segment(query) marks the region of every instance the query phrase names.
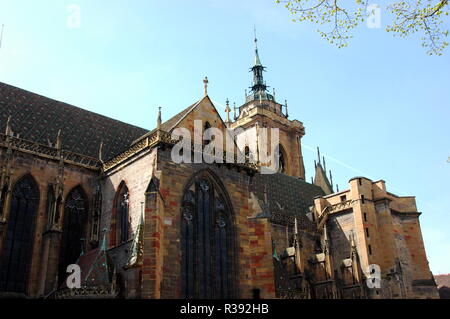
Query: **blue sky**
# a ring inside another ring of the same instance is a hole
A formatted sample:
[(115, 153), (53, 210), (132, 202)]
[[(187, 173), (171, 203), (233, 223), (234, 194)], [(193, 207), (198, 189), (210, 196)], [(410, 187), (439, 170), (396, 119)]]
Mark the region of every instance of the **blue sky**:
[[(320, 146), (335, 181), (343, 190), (352, 176), (362, 175), (376, 180), (384, 179), (389, 190), (399, 195), (415, 195), (421, 216), (421, 225), (431, 268), (434, 273), (450, 273), (450, 163), (446, 162), (450, 152), (450, 92), (448, 88), (450, 71), (450, 49), (441, 57), (427, 56), (420, 44), (420, 35), (404, 39), (394, 38), (381, 29), (370, 29), (363, 25), (354, 32), (355, 37), (348, 48), (338, 49), (328, 44), (315, 32), (316, 26), (291, 22), (290, 14), (273, 0), (224, 1), (220, 0), (125, 1), (121, 0), (42, 0), (38, 1), (0, 0), (0, 24), (5, 23), (3, 44), (0, 50), (0, 81), (149, 129), (155, 127), (157, 106), (163, 106), (163, 121), (202, 97), (204, 75), (209, 77), (209, 96), (221, 107), (227, 98), (239, 105), (243, 103), (244, 91), (250, 84), (252, 76), (248, 73), (253, 57), (253, 24), (257, 27), (261, 61), (268, 68), (265, 77), (268, 85), (275, 87), (278, 101), (288, 100), (290, 116), (303, 122), (306, 128), (303, 146), (308, 181), (312, 175), (316, 145)], [(69, 4), (77, 4), (81, 10), (80, 28), (69, 28), (67, 24)], [(390, 18), (383, 9), (381, 20), (383, 28)]]

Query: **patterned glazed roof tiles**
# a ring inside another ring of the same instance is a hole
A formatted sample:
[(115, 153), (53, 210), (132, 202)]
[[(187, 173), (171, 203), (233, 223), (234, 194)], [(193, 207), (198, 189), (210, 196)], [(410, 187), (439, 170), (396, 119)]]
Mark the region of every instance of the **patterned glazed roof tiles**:
[(281, 173), (274, 174), (256, 174), (253, 179), (251, 188), (260, 201), (264, 202), (264, 185), (266, 185), (267, 199), (267, 204), (265, 209), (270, 211), (271, 216), (275, 214), (289, 216), (290, 218), (297, 217), (301, 226), (308, 228), (313, 226), (312, 223), (306, 216), (309, 211), (309, 207), (314, 204), (314, 197), (324, 195), (323, 190), (318, 186), (305, 182), (304, 180)]
[(42, 144), (55, 143), (58, 132), (61, 128), (62, 149), (92, 157), (97, 158), (100, 144), (103, 140), (103, 159), (107, 160), (127, 149), (134, 140), (148, 132), (147, 130), (55, 100), (37, 94), (0, 82), (0, 132), (4, 132), (8, 117), (11, 116), (11, 126), (14, 133), (25, 139)]

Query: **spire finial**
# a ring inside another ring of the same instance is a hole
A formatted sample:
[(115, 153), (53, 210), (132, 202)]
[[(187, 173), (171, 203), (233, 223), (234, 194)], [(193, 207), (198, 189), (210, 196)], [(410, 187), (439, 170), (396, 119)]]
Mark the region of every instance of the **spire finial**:
[(255, 55), (254, 68), (255, 66), (259, 66), (261, 67), (262, 65), (260, 61), (259, 55), (258, 53), (258, 49), (256, 33), (256, 28), (254, 25), (254, 39), (255, 51)]
[(161, 121), (162, 123), (161, 116), (161, 107), (158, 107), (158, 111), (157, 124), (157, 129), (159, 130), (161, 127)]
[(229, 106), (229, 101), (227, 97), (226, 102), (226, 106), (225, 110), (226, 114), (226, 123), (230, 123), (231, 122), (230, 118), (230, 114), (231, 110)]
[(287, 99), (285, 99), (285, 103), (286, 113), (286, 118), (290, 117), (289, 116), (288, 111), (288, 106)]
[(236, 110), (237, 110), (235, 101), (233, 104), (234, 112), (234, 119), (236, 122), (237, 118), (237, 114)]
[(330, 169), (329, 173), (330, 177), (330, 184), (332, 189), (331, 189), (333, 192), (333, 182), (332, 173)]
[(61, 129), (59, 129), (57, 134), (56, 143), (55, 145), (57, 149), (60, 149), (61, 147)]
[(336, 192), (339, 192), (339, 187), (337, 183), (336, 186)]
[(208, 88), (208, 82), (209, 84), (208, 78), (206, 75), (203, 81), (204, 85), (204, 95), (207, 96), (208, 94), (207, 90)]
[(320, 151), (319, 147), (317, 147), (318, 160), (318, 164), (321, 164)]
[(5, 135), (12, 135), (11, 122), (11, 115), (9, 115), (7, 121), (5, 131)]
[(324, 168), (323, 166), (325, 173), (326, 171), (326, 165), (325, 158), (326, 157), (322, 156), (323, 164)]

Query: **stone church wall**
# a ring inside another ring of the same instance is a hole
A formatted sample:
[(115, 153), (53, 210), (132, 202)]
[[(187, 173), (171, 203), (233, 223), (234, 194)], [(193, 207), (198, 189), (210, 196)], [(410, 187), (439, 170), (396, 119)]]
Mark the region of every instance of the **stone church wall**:
[[(13, 154), (12, 184), (12, 189), (18, 180), (26, 174), (30, 174), (36, 182), (39, 188), (39, 206), (35, 225), (33, 251), (32, 255), (29, 281), (28, 282), (28, 291), (30, 296), (38, 296), (45, 293), (45, 286), (49, 289), (57, 288), (54, 285), (57, 273), (59, 257), (59, 237), (52, 245), (53, 253), (47, 255), (43, 253), (43, 234), (45, 230), (47, 219), (46, 207), (47, 201), (47, 190), (50, 183), (56, 182), (59, 169), (59, 162), (29, 154), (15, 151)], [(86, 194), (89, 204), (91, 201), (93, 192), (98, 176), (96, 172), (78, 166), (67, 164), (64, 165), (64, 188), (63, 197), (65, 198), (74, 187), (80, 185)], [(90, 222), (86, 226), (86, 233), (90, 235)], [(0, 254), (2, 250), (2, 244), (3, 238), (0, 238)], [(64, 211), (59, 222), (64, 221)], [(86, 244), (91, 238), (86, 238)], [(2, 161), (1, 166), (6, 165)]]
[(160, 175), (160, 192), (164, 200), (164, 208), (158, 211), (163, 225), (163, 234), (161, 242), (163, 265), (163, 274), (161, 282), (161, 298), (177, 298), (181, 296), (181, 275), (180, 264), (181, 260), (180, 233), (181, 203), (184, 190), (189, 180), (197, 173), (206, 169), (216, 176), (224, 186), (229, 196), (234, 214), (235, 230), (237, 249), (235, 259), (237, 266), (237, 282), (239, 298), (252, 298), (253, 289), (260, 289), (260, 296), (264, 298), (274, 296), (273, 266), (271, 252), (270, 229), (267, 220), (248, 219), (252, 214), (249, 205), (249, 188), (250, 177), (246, 172), (222, 166), (203, 164), (174, 164), (170, 158), (170, 150), (158, 151), (158, 166), (157, 170)]

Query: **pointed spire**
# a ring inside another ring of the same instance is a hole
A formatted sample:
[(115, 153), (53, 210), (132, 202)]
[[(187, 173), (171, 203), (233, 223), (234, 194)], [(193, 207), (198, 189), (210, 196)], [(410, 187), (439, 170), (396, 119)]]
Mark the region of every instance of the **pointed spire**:
[(254, 37), (255, 51), (255, 55), (254, 66), (262, 66), (262, 64), (261, 64), (258, 52), (257, 40), (256, 35), (256, 28), (254, 25)]
[[(257, 43), (256, 32), (256, 28), (255, 31), (255, 35), (254, 39), (255, 47), (255, 56), (254, 63), (251, 69), (253, 73), (253, 84), (251, 88), (253, 94), (254, 93), (255, 94), (254, 99), (256, 99), (257, 98), (255, 93), (257, 93), (258, 92), (260, 96), (266, 92), (267, 86), (264, 81), (263, 77), (263, 73), (265, 68), (261, 63), (259, 56)], [(247, 95), (246, 93), (246, 97), (247, 99)]]
[(161, 121), (162, 123), (161, 114), (161, 107), (158, 107), (158, 111), (157, 124), (157, 129), (160, 130), (161, 128)]
[(326, 157), (322, 156), (323, 164), (324, 171), (326, 172), (326, 165), (325, 158)]
[(320, 151), (319, 147), (317, 147), (318, 162), (319, 166), (321, 164)]
[(339, 187), (337, 183), (336, 186), (336, 192), (339, 192)]
[(102, 241), (101, 249), (102, 251), (106, 251), (107, 249), (106, 242), (107, 228), (104, 228), (103, 231), (104, 233)]
[(236, 122), (237, 118), (237, 111), (236, 104), (234, 101), (233, 105), (234, 113), (234, 119)]

